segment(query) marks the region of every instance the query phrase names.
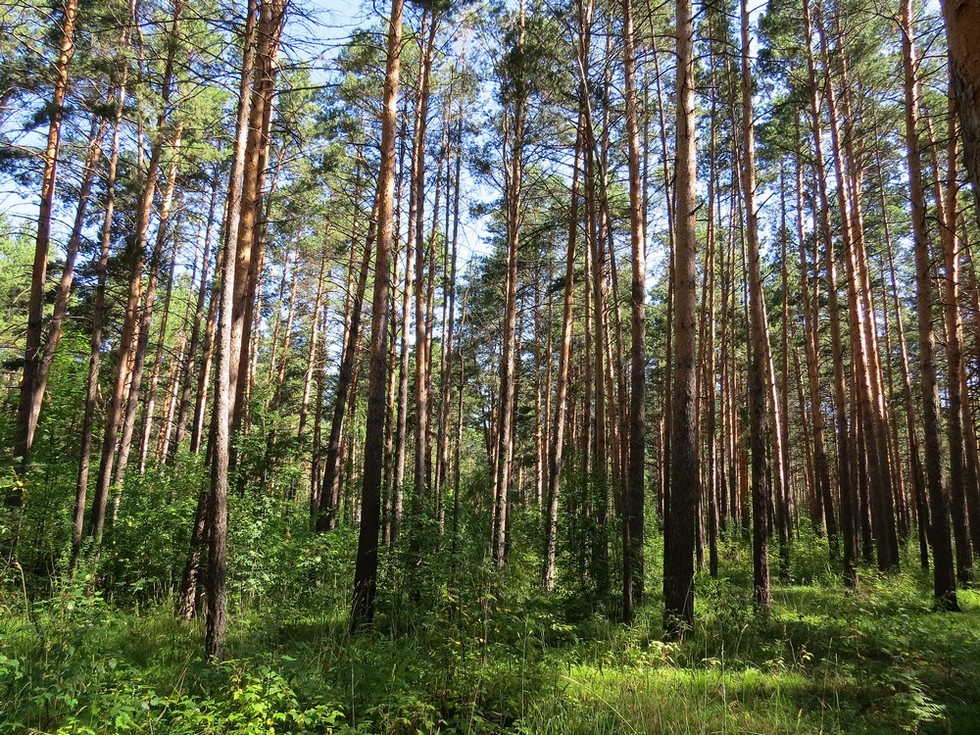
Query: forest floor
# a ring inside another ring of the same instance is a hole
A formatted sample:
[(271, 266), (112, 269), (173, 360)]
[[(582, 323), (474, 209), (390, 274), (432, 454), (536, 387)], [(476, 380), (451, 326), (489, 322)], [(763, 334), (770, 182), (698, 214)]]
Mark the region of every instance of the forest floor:
[(760, 619), (749, 602), (750, 574), (744, 551), (730, 550), (722, 580), (698, 576), (697, 628), (682, 644), (662, 643), (656, 543), (648, 547), (649, 597), (635, 625), (627, 629), (593, 608), (594, 593), (563, 591), (547, 597), (536, 589), (533, 557), (514, 559), (502, 579), (485, 568), (454, 572), (432, 559), (412, 579), (389, 572), (373, 629), (352, 637), (346, 632), (346, 559), (330, 584), (322, 582), (297, 595), (238, 596), (233, 609), (227, 660), (213, 667), (202, 661), (203, 625), (175, 620), (170, 599), (108, 600), (89, 594), (83, 574), (58, 586), (51, 598), (30, 602), (11, 585), (0, 596), (0, 734), (43, 733), (569, 733), (980, 733), (980, 592), (961, 590), (959, 615), (932, 611), (929, 577), (916, 569), (881, 577), (866, 569), (858, 592), (847, 591), (813, 551), (814, 576), (775, 584), (769, 620)]

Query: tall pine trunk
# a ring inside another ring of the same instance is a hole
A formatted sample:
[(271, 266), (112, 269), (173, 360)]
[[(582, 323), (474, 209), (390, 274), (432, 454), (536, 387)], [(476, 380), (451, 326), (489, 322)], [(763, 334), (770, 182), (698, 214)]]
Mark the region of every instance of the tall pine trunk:
[(694, 586), (695, 506), (700, 493), (694, 413), (697, 403), (695, 393), (696, 361), (696, 306), (695, 289), (696, 267), (696, 132), (697, 124), (694, 89), (693, 8), (690, 0), (676, 0), (677, 53), (676, 92), (677, 107), (676, 128), (676, 169), (673, 326), (674, 363), (670, 457), (670, 482), (665, 510), (664, 555), (664, 627), (668, 638), (677, 639), (685, 637), (694, 625)]
[(398, 86), (400, 73), (403, 0), (393, 0), (389, 26), (381, 126), (381, 162), (376, 195), (378, 221), (372, 318), (367, 419), (364, 448), (361, 518), (355, 567), (353, 602), (349, 626), (354, 630), (373, 621), (377, 583), (385, 420), (386, 412), (389, 302), (393, 226)]

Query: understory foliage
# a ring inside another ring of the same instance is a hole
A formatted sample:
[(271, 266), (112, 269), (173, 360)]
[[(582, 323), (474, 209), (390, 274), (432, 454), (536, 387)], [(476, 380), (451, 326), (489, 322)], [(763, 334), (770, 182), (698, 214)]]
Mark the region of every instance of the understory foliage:
[[(210, 666), (200, 656), (201, 623), (177, 621), (171, 592), (184, 560), (158, 551), (182, 547), (188, 494), (198, 479), (190, 472), (180, 487), (161, 480), (130, 494), (98, 559), (87, 554), (71, 578), (16, 565), (6, 571), (0, 607), (0, 734), (27, 733), (568, 733), (820, 733), (971, 732), (980, 722), (975, 692), (980, 684), (980, 594), (962, 591), (963, 615), (951, 616), (934, 613), (926, 574), (912, 571), (883, 577), (863, 572), (861, 592), (847, 592), (827, 558), (826, 540), (804, 531), (795, 539), (790, 581), (774, 587), (770, 618), (757, 616), (750, 601), (752, 570), (748, 544), (736, 537), (722, 544), (723, 572), (718, 580), (700, 574), (697, 624), (692, 636), (682, 643), (663, 643), (658, 594), (652, 593), (630, 629), (610, 620), (595, 590), (567, 576), (553, 594), (541, 593), (533, 561), (539, 526), (533, 517), (516, 518), (511, 565), (497, 575), (473, 529), (487, 523), (477, 512), (465, 513), (457, 539), (419, 528), (407, 533), (382, 569), (378, 615), (371, 629), (351, 637), (347, 621), (355, 539), (349, 528), (329, 535), (312, 534), (303, 514), (283, 515), (280, 505), (250, 489), (231, 500), (232, 532), (229, 562), (232, 620), (226, 661)], [(659, 575), (659, 536), (648, 538), (648, 588)], [(43, 538), (25, 531), (22, 544)], [(408, 550), (424, 544), (420, 557)]]

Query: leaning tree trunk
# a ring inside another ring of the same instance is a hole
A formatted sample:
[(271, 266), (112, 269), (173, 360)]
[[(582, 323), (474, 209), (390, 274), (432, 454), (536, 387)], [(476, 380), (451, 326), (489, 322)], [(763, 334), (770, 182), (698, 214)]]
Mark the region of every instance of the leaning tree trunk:
[[(53, 364), (57, 348), (63, 335), (62, 326), (67, 315), (74, 277), (75, 263), (82, 238), (86, 215), (97, 168), (102, 154), (102, 142), (108, 126), (106, 118), (102, 118), (94, 126), (83, 171), (75, 217), (66, 251), (66, 259), (58, 287), (53, 311), (49, 324), (47, 338), (36, 377), (35, 390), (38, 396), (43, 397), (46, 388), (48, 375)], [(34, 404), (30, 417), (29, 436), (33, 439), (40, 414), (41, 402), (40, 398)]]
[[(118, 449), (114, 479), (116, 485), (111, 522), (115, 522), (127, 469), (135, 430), (136, 418), (149, 343), (153, 312), (163, 261), (163, 248), (170, 222), (170, 213), (174, 197), (183, 131), (183, 127), (178, 127), (173, 145), (172, 159), (168, 174), (166, 187), (161, 203), (155, 244), (150, 264), (145, 293), (136, 330), (138, 336), (129, 373), (128, 399), (122, 417), (122, 433)], [(176, 244), (171, 255), (176, 256)]]
[[(65, 99), (68, 91), (69, 66), (75, 49), (74, 36), (79, 4), (78, 0), (66, 0), (61, 28), (61, 38), (57, 60), (54, 65), (55, 79), (50, 109), (51, 115), (43, 159), (44, 163), (27, 319), (27, 328), (25, 340), (25, 358), (14, 441), (14, 452), (21, 460), (23, 467), (27, 466), (37, 420), (43, 395), (43, 386), (38, 379), (41, 365), (41, 344), (44, 310), (44, 298), (50, 237)], [(19, 494), (14, 500), (19, 504)]]
[[(106, 308), (105, 297), (108, 265), (110, 250), (122, 127), (122, 118), (127, 93), (128, 65), (123, 64), (119, 83), (115, 91), (113, 130), (105, 187), (104, 211), (100, 236), (100, 251), (96, 266), (97, 282), (94, 295), (90, 352), (80, 443), (80, 459), (76, 482), (76, 495), (73, 519), (72, 567), (77, 559), (82, 544), (93, 439), (96, 407), (98, 398), (103, 330)], [(135, 4), (131, 4), (128, 21), (121, 33), (120, 46), (125, 49), (128, 45), (132, 27), (135, 23)]]
[(174, 42), (170, 44), (162, 80), (160, 110), (158, 114), (155, 138), (145, 173), (145, 179), (137, 207), (137, 218), (131, 244), (133, 254), (129, 277), (129, 292), (125, 306), (122, 332), (118, 343), (116, 373), (106, 421), (99, 469), (89, 524), (89, 535), (93, 537), (96, 547), (101, 544), (107, 503), (112, 477), (120, 426), (122, 422), (129, 379), (129, 367), (137, 341), (144, 285), (143, 279), (150, 219), (153, 209), (159, 168), (164, 146), (168, 137), (167, 128), (170, 98), (174, 76), (178, 34), (184, 3), (180, 0), (175, 3), (169, 34)]
[(365, 242), (356, 288), (352, 295), (348, 313), (349, 322), (345, 329), (347, 337), (341, 357), (330, 430), (324, 463), (323, 476), (315, 518), (315, 527), (318, 532), (336, 529), (340, 498), (340, 473), (341, 447), (348, 401), (353, 381), (362, 314), (362, 305), (365, 294), (375, 236), (378, 226), (378, 210), (376, 201)]

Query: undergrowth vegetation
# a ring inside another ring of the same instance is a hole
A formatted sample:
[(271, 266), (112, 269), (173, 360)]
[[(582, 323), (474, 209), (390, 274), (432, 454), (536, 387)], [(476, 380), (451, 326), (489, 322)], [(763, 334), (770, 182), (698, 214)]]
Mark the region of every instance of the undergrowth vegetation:
[(348, 528), (319, 537), (308, 530), (306, 519), (260, 497), (235, 497), (232, 526), (231, 587), (234, 597), (228, 659), (210, 667), (202, 660), (202, 624), (177, 620), (172, 596), (186, 539), (179, 518), (189, 512), (176, 487), (173, 502), (150, 502), (170, 492), (149, 493), (129, 492), (99, 559), (87, 555), (71, 578), (29, 517), (25, 521), (19, 564), (6, 569), (0, 611), (0, 735), (27, 733), (264, 733), (897, 733), (972, 733), (980, 731), (980, 594), (961, 592), (962, 614), (942, 614), (932, 610), (929, 580), (908, 557), (903, 573), (881, 577), (866, 570), (858, 592), (847, 592), (827, 560), (826, 542), (803, 531), (794, 547), (789, 578), (775, 588), (770, 618), (758, 617), (750, 603), (751, 565), (748, 546), (741, 538), (724, 544), (721, 579), (698, 576), (698, 627), (681, 644), (662, 643), (659, 538), (648, 539), (647, 598), (636, 623), (629, 628), (616, 621), (613, 609), (575, 570), (574, 549), (567, 548), (560, 589), (551, 595), (540, 592), (534, 518), (518, 518), (507, 569), (499, 575), (486, 560), (479, 515), (465, 516), (456, 537), (427, 527), (409, 529), (386, 559), (378, 616), (371, 629), (352, 637), (346, 630), (355, 537)]

